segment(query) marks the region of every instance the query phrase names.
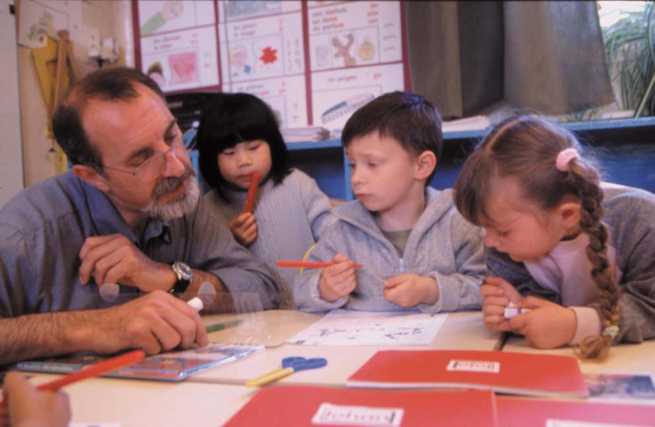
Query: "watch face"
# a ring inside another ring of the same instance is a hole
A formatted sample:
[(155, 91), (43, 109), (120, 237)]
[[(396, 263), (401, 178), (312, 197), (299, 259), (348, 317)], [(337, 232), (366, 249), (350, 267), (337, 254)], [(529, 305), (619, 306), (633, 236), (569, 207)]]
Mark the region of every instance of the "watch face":
[(173, 265), (175, 265), (176, 269), (179, 273), (180, 278), (183, 280), (190, 280), (192, 276), (192, 271), (190, 267), (186, 264), (181, 262), (177, 262)]

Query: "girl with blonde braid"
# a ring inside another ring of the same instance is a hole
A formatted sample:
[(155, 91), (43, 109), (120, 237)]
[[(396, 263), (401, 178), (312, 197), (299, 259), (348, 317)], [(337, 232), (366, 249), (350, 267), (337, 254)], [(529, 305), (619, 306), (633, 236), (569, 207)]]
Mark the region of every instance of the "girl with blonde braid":
[(553, 348), (568, 345), (577, 346), (578, 355), (585, 358), (603, 358), (613, 342), (641, 342), (655, 336), (655, 195), (645, 191), (601, 182), (597, 170), (581, 156), (579, 144), (571, 133), (557, 125), (535, 116), (527, 115), (510, 118), (496, 125), (466, 161), (455, 187), (457, 208), (470, 222), (484, 227), (487, 265), (490, 274), (481, 287), (484, 322), (493, 331), (511, 331), (525, 336), (532, 345), (539, 348)]

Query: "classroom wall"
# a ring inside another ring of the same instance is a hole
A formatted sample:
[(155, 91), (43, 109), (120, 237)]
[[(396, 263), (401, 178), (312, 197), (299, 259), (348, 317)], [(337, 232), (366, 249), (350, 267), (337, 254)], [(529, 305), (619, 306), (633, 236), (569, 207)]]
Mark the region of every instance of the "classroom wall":
[[(48, 120), (46, 106), (42, 97), (35, 69), (29, 48), (18, 46), (19, 91), (21, 116), (20, 123), (22, 138), (23, 170), (25, 186), (32, 185), (57, 174), (50, 149), (52, 142), (46, 137), (47, 122)], [(73, 39), (73, 65), (76, 76), (82, 76), (98, 67), (87, 59), (88, 29), (97, 28), (101, 37), (116, 37), (120, 50), (119, 64), (132, 65), (132, 35), (130, 5), (129, 0), (88, 0), (77, 3), (81, 6), (82, 30), (76, 39)], [(129, 61), (125, 60), (128, 52)]]

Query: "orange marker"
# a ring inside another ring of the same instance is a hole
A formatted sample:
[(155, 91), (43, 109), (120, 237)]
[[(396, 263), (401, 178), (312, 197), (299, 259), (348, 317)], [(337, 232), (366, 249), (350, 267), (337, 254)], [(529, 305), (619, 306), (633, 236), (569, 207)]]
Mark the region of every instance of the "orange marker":
[(144, 359), (145, 355), (144, 350), (137, 350), (116, 356), (100, 362), (87, 366), (76, 372), (71, 373), (64, 376), (38, 386), (38, 390), (45, 391), (57, 391), (62, 387), (78, 381), (101, 375), (138, 362)]
[[(295, 268), (316, 269), (325, 268), (337, 264), (337, 262), (331, 261), (315, 261), (293, 260), (278, 260), (276, 263), (277, 266), (281, 268)], [(362, 268), (362, 264), (355, 263), (354, 266), (357, 269)]]
[(255, 201), (257, 194), (258, 188), (261, 178), (258, 172), (254, 172), (251, 176), (249, 187), (248, 189), (246, 202), (244, 208), (243, 213), (252, 213), (253, 211)]

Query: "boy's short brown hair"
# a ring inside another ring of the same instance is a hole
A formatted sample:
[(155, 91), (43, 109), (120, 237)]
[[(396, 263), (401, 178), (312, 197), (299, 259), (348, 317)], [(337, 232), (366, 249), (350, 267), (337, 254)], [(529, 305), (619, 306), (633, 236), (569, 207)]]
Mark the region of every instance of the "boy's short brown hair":
[[(349, 119), (345, 125), (341, 138), (343, 145), (346, 149), (353, 139), (364, 136), (376, 131), (382, 136), (388, 136), (394, 138), (407, 151), (415, 155), (419, 155), (425, 151), (432, 151), (438, 159), (441, 154), (443, 143), (442, 131), (441, 127), (442, 121), (440, 114), (436, 108), (422, 96), (408, 92), (395, 91), (380, 96), (356, 111)], [(431, 180), (436, 170), (430, 176), (427, 181)]]

